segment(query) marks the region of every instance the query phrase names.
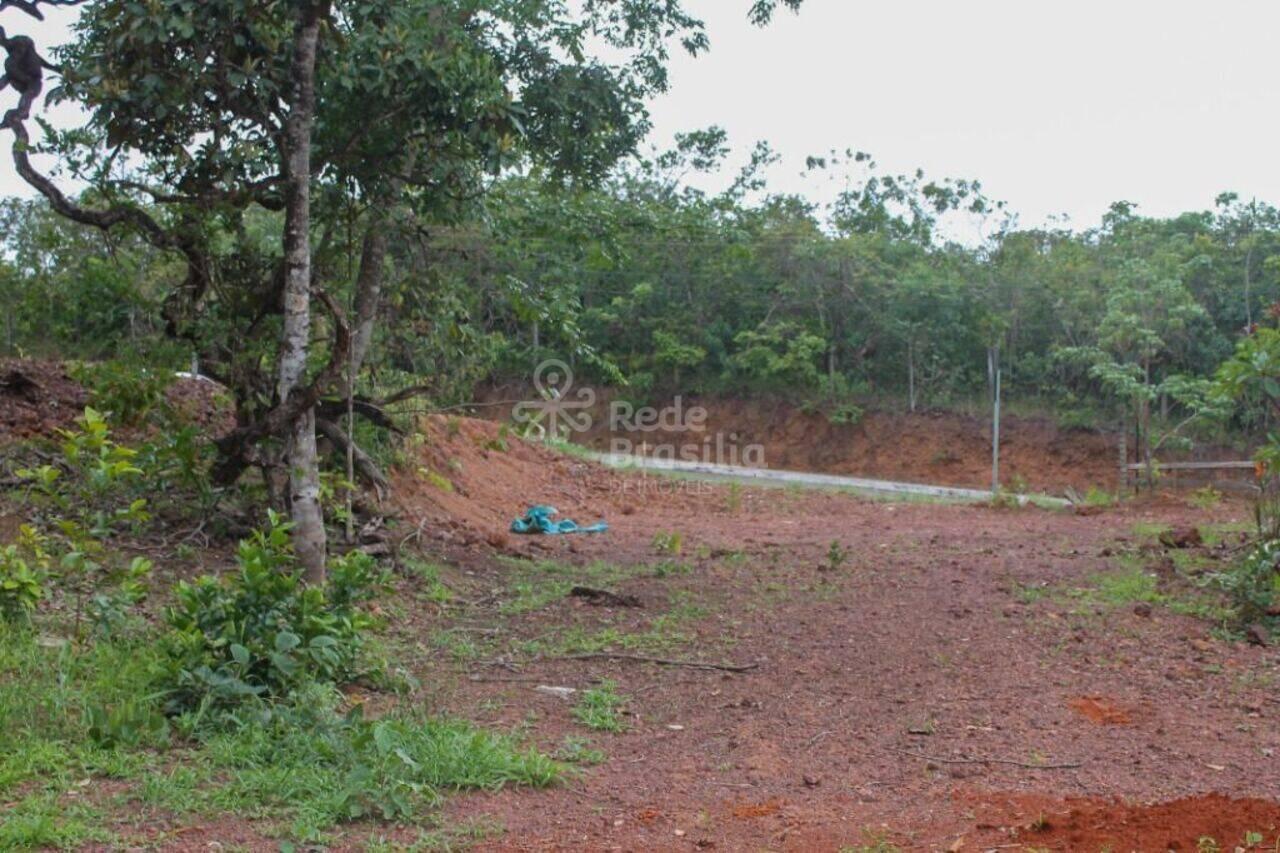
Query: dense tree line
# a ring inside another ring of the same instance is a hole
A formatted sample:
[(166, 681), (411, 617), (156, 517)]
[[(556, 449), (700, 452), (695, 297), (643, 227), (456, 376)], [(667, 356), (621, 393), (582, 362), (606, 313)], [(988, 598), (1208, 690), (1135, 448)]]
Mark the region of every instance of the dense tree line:
[[(674, 393), (783, 394), (807, 400), (894, 400), (911, 409), (974, 400), (989, 392), (990, 364), (1000, 364), (1007, 394), (1086, 422), (1112, 411), (1175, 419), (1203, 407), (1204, 382), (1280, 296), (1280, 212), (1268, 205), (1223, 193), (1213, 210), (1160, 219), (1141, 216), (1132, 204), (1115, 203), (1098, 226), (1085, 230), (1017, 228), (1013, 217), (970, 182), (881, 175), (862, 154), (849, 161), (859, 177), (826, 209), (798, 197), (770, 194), (757, 174), (771, 156), (763, 148), (726, 191), (715, 195), (692, 190), (682, 176), (719, 167), (727, 144), (715, 130), (685, 135), (671, 153), (625, 162), (600, 186), (577, 189), (528, 170), (501, 178), (458, 222), (401, 231), (388, 252), (385, 305), (374, 335), (371, 384), (421, 383), (440, 402), (466, 401), (478, 381), (525, 378), (542, 357), (570, 357), (593, 381), (617, 384), (627, 396), (654, 399)], [(165, 280), (181, 273), (171, 261), (139, 241), (117, 243), (67, 224), (36, 203), (6, 204), (6, 340), (11, 350), (51, 348), (93, 357), (162, 341)], [(329, 263), (356, 269), (362, 247), (352, 237)], [(964, 229), (965, 240), (946, 238), (948, 230)]]

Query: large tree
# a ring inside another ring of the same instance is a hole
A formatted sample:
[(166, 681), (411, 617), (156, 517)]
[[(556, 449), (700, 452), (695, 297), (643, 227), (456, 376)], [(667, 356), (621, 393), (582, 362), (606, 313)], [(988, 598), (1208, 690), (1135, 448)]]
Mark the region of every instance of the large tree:
[[(323, 578), (325, 551), (315, 440), (317, 427), (339, 445), (350, 442), (333, 415), (340, 403), (326, 397), (350, 392), (373, 339), (389, 240), (457, 212), (483, 193), (491, 175), (522, 167), (556, 180), (595, 180), (635, 146), (647, 129), (644, 100), (666, 86), (665, 63), (674, 44), (696, 53), (708, 45), (701, 24), (675, 0), (116, 0), (2, 0), (0, 4), (40, 18), (42, 6), (82, 6), (73, 41), (54, 52), (62, 80), (53, 97), (81, 105), (89, 119), (71, 131), (46, 130), (42, 143), (34, 144), (28, 126), (46, 69), (29, 38), (6, 36), (3, 43), (23, 75), (8, 75), (19, 100), (0, 125), (11, 133), (16, 170), (63, 216), (99, 229), (131, 231), (182, 260), (185, 271), (166, 294), (164, 316), (169, 335), (189, 341), (206, 371), (234, 389), (239, 427), (219, 442), (218, 477), (231, 482), (249, 465), (260, 466), (276, 500), (291, 511), (298, 554), (311, 580)], [(64, 178), (88, 187), (80, 197), (69, 196), (31, 157), (39, 151), (57, 156)], [(355, 234), (360, 262), (349, 272), (335, 259)], [(767, 21), (779, 0), (759, 0), (748, 9), (757, 22)]]

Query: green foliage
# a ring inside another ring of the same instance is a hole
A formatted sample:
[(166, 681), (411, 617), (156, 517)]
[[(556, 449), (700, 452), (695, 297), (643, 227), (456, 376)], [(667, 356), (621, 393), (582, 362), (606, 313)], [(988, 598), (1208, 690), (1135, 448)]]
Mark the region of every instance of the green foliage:
[(426, 468), (420, 468), (419, 473), (435, 488), (443, 492), (450, 493), (455, 492), (455, 487), (451, 480), (439, 473)]
[(62, 430), (61, 457), (57, 463), (16, 471), (27, 484), (26, 497), (33, 510), (34, 524), (21, 528), (18, 541), (5, 548), (5, 565), (25, 602), (22, 608), (29, 612), (41, 596), (34, 593), (48, 582), (75, 597), (75, 630), (79, 635), (83, 615), (88, 617), (95, 631), (103, 636), (128, 628), (132, 611), (146, 598), (152, 562), (139, 556), (126, 561), (105, 543), (123, 532), (138, 532), (150, 519), (147, 498), (133, 496), (141, 490), (145, 472), (137, 466), (139, 452), (113, 442), (106, 421), (95, 409), (87, 407), (75, 430)]
[(1084, 503), (1086, 506), (1104, 508), (1112, 506), (1116, 503), (1116, 496), (1107, 491), (1096, 486), (1090, 486), (1087, 491), (1084, 497)]
[(662, 554), (677, 556), (681, 554), (683, 547), (683, 534), (678, 531), (658, 531), (653, 536), (652, 543), (655, 550)]
[(1280, 592), (1280, 540), (1262, 541), (1226, 570), (1215, 572), (1209, 576), (1210, 582), (1225, 593), (1231, 602), (1239, 624), (1244, 625), (1267, 620)]
[(843, 425), (854, 426), (861, 422), (865, 412), (862, 407), (853, 403), (848, 402), (837, 405), (828, 415), (828, 420), (834, 425)]
[(44, 581), (50, 566), (50, 557), (44, 549), (45, 539), (30, 525), (21, 525), (17, 540), (0, 548), (0, 621), (11, 623), (27, 623), (45, 594)]
[(555, 755), (558, 760), (571, 763), (585, 765), (595, 765), (603, 763), (608, 759), (604, 752), (591, 746), (590, 741), (584, 738), (567, 735)]
[(573, 717), (589, 728), (597, 730), (618, 733), (624, 731), (626, 727), (620, 713), (627, 700), (616, 692), (617, 684), (611, 681), (604, 681), (599, 686), (583, 691), (579, 700), (573, 709)]
[(330, 580), (324, 587), (305, 585), (295, 563), (288, 535), (289, 526), (272, 513), (269, 526), (240, 543), (236, 556), (238, 570), (223, 578), (205, 576), (192, 583), (180, 583), (165, 617), (173, 631), (166, 639), (167, 668), (163, 681), (169, 693), (167, 707), (171, 713), (209, 708), (226, 709), (253, 698), (278, 700), (305, 683), (346, 681), (356, 675), (365, 632), (373, 622), (358, 606), (375, 592), (379, 578), (371, 558), (356, 551), (330, 562)]
[(1192, 492), (1189, 497), (1190, 502), (1197, 507), (1204, 510), (1212, 509), (1220, 504), (1223, 497), (1222, 493), (1209, 484)]
[(166, 389), (175, 381), (173, 371), (151, 369), (124, 361), (106, 361), (97, 363), (82, 363), (72, 370), (72, 375), (87, 388), (90, 394), (90, 404), (119, 426), (136, 427), (145, 423), (156, 413), (167, 409)]
[(843, 567), (848, 560), (850, 553), (849, 549), (842, 547), (838, 540), (832, 540), (828, 549), (826, 556), (826, 561), (824, 568), (830, 571), (836, 571)]
[(738, 351), (730, 359), (731, 368), (751, 387), (775, 390), (801, 391), (817, 387), (821, 380), (818, 365), (819, 358), (827, 350), (827, 342), (819, 336), (803, 331), (791, 324), (774, 324), (758, 330), (743, 330), (733, 338)]
[(294, 818), (293, 833), (303, 840), (315, 840), (320, 832), (334, 824), (368, 818), (410, 822), (448, 791), (475, 788), (496, 790), (510, 783), (546, 787), (561, 778), (563, 767), (539, 752), (520, 746), (514, 739), (481, 731), (462, 721), (430, 719), (411, 713), (395, 714), (375, 720), (365, 719), (360, 705), (344, 715), (336, 711), (342, 697), (330, 688), (314, 684), (293, 695), (288, 705), (267, 716), (254, 715), (202, 737), (211, 770), (224, 769), (232, 772), (232, 780), (208, 804), (244, 814), (279, 810)]
[(173, 812), (218, 813), (281, 821), (280, 831), (301, 841), (322, 841), (324, 831), (338, 823), (366, 817), (418, 823), (445, 792), (470, 788), (496, 789), (508, 784), (551, 785), (563, 777), (563, 766), (510, 736), (484, 732), (462, 721), (430, 718), (411, 710), (392, 711), (373, 721), (365, 718), (359, 705), (344, 714), (338, 711), (345, 698), (330, 686), (308, 683), (275, 703), (250, 702), (215, 719), (166, 718), (153, 679), (164, 669), (163, 650), (154, 642), (91, 641), (78, 648), (45, 645), (30, 631), (0, 631), (0, 791), (6, 798), (6, 820), (0, 823), (0, 847), (111, 845), (120, 842), (101, 829), (111, 823), (100, 813), (69, 803), (65, 794), (90, 778), (108, 776), (129, 780), (143, 805)]

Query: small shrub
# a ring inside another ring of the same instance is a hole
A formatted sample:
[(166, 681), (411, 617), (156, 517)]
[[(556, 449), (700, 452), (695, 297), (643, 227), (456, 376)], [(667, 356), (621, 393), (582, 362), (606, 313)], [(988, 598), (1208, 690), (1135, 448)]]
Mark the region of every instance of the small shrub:
[(846, 425), (853, 426), (859, 424), (866, 413), (863, 408), (853, 403), (842, 403), (834, 408), (828, 415), (829, 422), (834, 425)]
[(129, 699), (113, 706), (93, 704), (85, 708), (85, 729), (91, 741), (101, 748), (130, 747), (161, 742), (167, 738), (169, 731), (168, 720), (160, 713), (151, 697), (143, 696)]
[(1092, 507), (1106, 508), (1114, 505), (1116, 501), (1115, 496), (1108, 492), (1096, 486), (1090, 486), (1087, 491), (1084, 497), (1084, 502), (1085, 506)]
[(364, 633), (373, 623), (357, 606), (371, 595), (378, 581), (371, 557), (355, 552), (330, 561), (330, 581), (322, 587), (304, 584), (289, 543), (289, 526), (272, 513), (268, 528), (241, 542), (237, 554), (238, 571), (223, 579), (205, 576), (192, 583), (180, 583), (166, 618), (173, 631), (166, 643), (168, 666), (163, 680), (169, 691), (168, 710), (173, 713), (204, 707), (230, 707), (251, 698), (280, 699), (309, 681), (338, 683), (354, 677)]
[(602, 750), (592, 747), (588, 740), (571, 735), (565, 737), (554, 757), (559, 760), (575, 764), (588, 765), (595, 765), (604, 763), (608, 758)]
[(50, 557), (44, 549), (44, 539), (34, 528), (24, 524), (20, 529), (17, 541), (0, 548), (0, 621), (11, 623), (24, 623), (29, 621), (30, 617), (44, 596), (44, 578), (49, 569)]
[(653, 576), (656, 578), (662, 578), (670, 576), (687, 575), (694, 569), (690, 564), (674, 560), (666, 560), (656, 564), (653, 568)]
[(843, 548), (837, 540), (832, 540), (829, 547), (826, 557), (826, 562), (823, 567), (830, 571), (837, 571), (847, 562), (849, 555), (849, 549)]
[(1259, 544), (1228, 570), (1211, 574), (1208, 580), (1228, 596), (1240, 624), (1249, 624), (1266, 618), (1280, 591), (1280, 540), (1270, 540)]
[(997, 509), (1017, 509), (1023, 506), (1023, 501), (1020, 495), (1002, 488), (993, 494), (990, 500), (990, 506)]
[(659, 531), (653, 536), (652, 543), (656, 551), (663, 554), (678, 555), (682, 552), (683, 542), (683, 534), (677, 531)]
[(108, 585), (100, 581), (94, 585), (95, 590), (88, 601), (88, 614), (98, 637), (110, 637), (118, 635), (129, 625), (132, 612), (148, 595), (147, 583), (153, 568), (151, 560), (136, 556), (124, 569), (115, 572), (107, 571), (102, 573), (105, 580), (114, 581), (114, 585)]
[(735, 481), (729, 484), (726, 500), (726, 510), (732, 513), (736, 513), (741, 509), (742, 503), (742, 488), (740, 484)]
[(100, 412), (87, 407), (74, 430), (58, 430), (63, 439), (61, 446), (63, 467), (71, 474), (64, 476), (61, 468), (50, 464), (14, 472), (28, 484), (28, 499), (45, 508), (56, 510), (71, 517), (94, 537), (105, 537), (121, 526), (135, 526), (150, 519), (144, 497), (131, 500), (129, 490), (136, 485), (143, 472), (135, 463), (138, 452), (115, 442), (110, 438), (110, 429)]
[(1192, 492), (1189, 497), (1190, 502), (1199, 509), (1206, 510), (1211, 509), (1219, 505), (1222, 499), (1222, 493), (1211, 486), (1205, 486)]
[(455, 491), (454, 484), (446, 477), (438, 473), (424, 467), (419, 469), (419, 474), (425, 478), (432, 486), (446, 493), (451, 493)]
[(509, 424), (504, 423), (499, 426), (496, 438), (486, 440), (481, 444), (482, 449), (506, 453), (509, 449), (509, 444), (507, 439), (511, 432)]

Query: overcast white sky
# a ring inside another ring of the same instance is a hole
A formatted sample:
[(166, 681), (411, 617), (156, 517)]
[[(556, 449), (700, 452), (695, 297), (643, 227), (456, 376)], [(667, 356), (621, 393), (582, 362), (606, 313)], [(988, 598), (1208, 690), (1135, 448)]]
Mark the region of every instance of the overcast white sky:
[[(798, 16), (783, 12), (768, 28), (756, 29), (745, 21), (750, 0), (688, 0), (690, 9), (706, 19), (713, 49), (699, 58), (675, 57), (671, 92), (654, 102), (655, 144), (667, 144), (674, 132), (720, 124), (741, 156), (759, 139), (767, 139), (786, 159), (772, 174), (772, 189), (829, 197), (832, 188), (800, 177), (805, 156), (847, 147), (872, 152), (885, 170), (902, 171), (923, 167), (929, 175), (978, 178), (991, 196), (1008, 201), (1025, 225), (1040, 224), (1053, 214), (1066, 213), (1075, 227), (1090, 227), (1114, 199), (1135, 200), (1143, 212), (1156, 215), (1209, 207), (1217, 193), (1228, 188), (1280, 204), (1280, 52), (1273, 43), (1280, 28), (1280, 3), (1239, 0), (1194, 3), (1183, 0), (1071, 0), (807, 0)], [(66, 17), (35, 30), (10, 13), (10, 30), (29, 32), (45, 45), (64, 36)], [(23, 191), (5, 157), (0, 162), (0, 194)]]

